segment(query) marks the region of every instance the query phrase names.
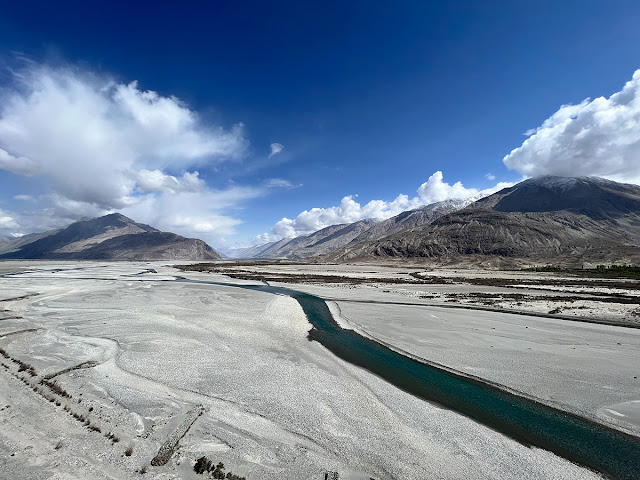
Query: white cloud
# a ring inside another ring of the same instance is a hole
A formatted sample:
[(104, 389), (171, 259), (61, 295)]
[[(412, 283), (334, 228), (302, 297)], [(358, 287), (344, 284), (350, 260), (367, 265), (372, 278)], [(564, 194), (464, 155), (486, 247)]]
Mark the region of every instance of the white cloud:
[(213, 190), (209, 189), (191, 192), (182, 192), (176, 195), (158, 194), (145, 195), (140, 201), (128, 207), (121, 209), (120, 212), (140, 222), (149, 224), (161, 230), (166, 230), (186, 236), (194, 236), (215, 244), (221, 237), (235, 233), (233, 227), (241, 223), (240, 220), (219, 213), (246, 200), (264, 195), (263, 189), (244, 187), (234, 187), (223, 190)]
[(487, 173), (486, 175), (485, 173), (485, 178), (490, 181), (491, 181), (495, 180), (496, 176), (491, 173)]
[(424, 204), (428, 204), (443, 201), (448, 199), (457, 198), (461, 199), (479, 195), (479, 190), (473, 188), (469, 189), (464, 187), (459, 181), (451, 185), (443, 181), (443, 175), (441, 171), (437, 171), (424, 183), (417, 189), (418, 195)]
[[(138, 221), (149, 222), (156, 218), (155, 226), (192, 235), (197, 232), (206, 232), (210, 242), (218, 233), (227, 235), (239, 221), (222, 214), (222, 209), (236, 206), (238, 201), (265, 193), (263, 189), (244, 189), (237, 187), (212, 191), (194, 168), (241, 158), (249, 144), (243, 137), (243, 125), (239, 124), (229, 129), (207, 124), (180, 99), (139, 88), (136, 82), (122, 83), (70, 67), (55, 69), (30, 63), (26, 69), (15, 73), (13, 88), (7, 88), (0, 100), (0, 168), (24, 176), (36, 176), (52, 192), (40, 197), (48, 204), (44, 210), (11, 214), (16, 224), (26, 231), (40, 231), (61, 226), (81, 216), (95, 216), (119, 210)], [(6, 219), (1, 227), (9, 228)]]
[(19, 76), (20, 86), (3, 98), (0, 123), (0, 168), (24, 175), (40, 174), (50, 179), (56, 192), (72, 200), (95, 204), (105, 208), (121, 208), (128, 204), (137, 183), (130, 173), (168, 168), (179, 169), (241, 156), (246, 144), (239, 125), (228, 131), (221, 128), (205, 126), (194, 112), (175, 97), (162, 97), (155, 92), (139, 90), (135, 81), (126, 85), (73, 70), (38, 67)]
[(282, 144), (278, 143), (273, 143), (270, 145), (271, 151), (269, 158), (281, 152), (284, 148), (284, 147)]
[[(150, 193), (140, 197), (138, 201), (118, 211), (140, 223), (145, 223), (164, 231), (170, 231), (184, 236), (201, 238), (215, 247), (223, 241), (226, 236), (234, 234), (234, 227), (240, 224), (240, 220), (219, 212), (235, 208), (239, 203), (265, 194), (263, 188), (233, 187), (222, 190), (203, 189), (199, 191), (170, 194), (163, 192)], [(17, 231), (30, 232), (39, 232), (63, 227), (81, 217), (96, 217), (113, 212), (82, 202), (78, 202), (52, 193), (46, 199), (50, 206), (41, 210), (13, 212), (0, 212), (0, 217), (10, 219), (4, 222), (0, 219), (0, 235), (11, 235)]]
[(301, 212), (295, 219), (284, 218), (275, 224), (272, 230), (273, 234), (282, 237), (296, 236), (297, 234), (315, 231), (330, 225), (355, 222), (363, 217), (363, 210), (359, 203), (353, 200), (353, 196), (346, 196), (342, 200), (339, 206), (327, 208), (315, 208)]
[(297, 185), (292, 184), (291, 182), (285, 179), (277, 178), (272, 178), (265, 181), (264, 186), (270, 188), (296, 188), (302, 186), (301, 184)]
[(2, 210), (0, 210), (0, 229), (14, 229), (19, 227), (14, 218), (6, 212)]
[(563, 105), (537, 129), (528, 131), (530, 137), (505, 157), (503, 161), (508, 168), (516, 170), (526, 176), (534, 176), (547, 174), (565, 176), (600, 176), (623, 182), (640, 183), (640, 70), (637, 70), (630, 81), (626, 83), (622, 90), (607, 98), (587, 99), (577, 105)]
[(131, 172), (131, 176), (136, 182), (138, 186), (138, 190), (142, 192), (167, 192), (171, 193), (186, 192), (195, 192), (200, 191), (206, 188), (205, 182), (199, 178), (199, 172), (195, 171), (191, 173), (186, 172), (179, 178), (165, 173), (159, 170), (146, 170), (144, 169), (137, 172)]
[(14, 199), (22, 201), (31, 202), (36, 202), (37, 200), (32, 196), (30, 195), (20, 194), (14, 196)]
[(253, 242), (252, 241), (250, 245), (244, 245), (237, 248), (246, 248), (250, 246), (254, 246), (261, 245), (275, 241), (279, 239), (279, 238), (269, 233), (264, 233), (256, 236)]
[(39, 169), (36, 163), (29, 159), (24, 157), (15, 157), (0, 147), (0, 169), (7, 170), (20, 175), (30, 176), (36, 173)]
[(437, 171), (424, 183), (417, 190), (418, 196), (411, 198), (402, 194), (397, 196), (393, 201), (373, 200), (363, 206), (354, 200), (353, 195), (344, 197), (339, 205), (326, 208), (314, 208), (301, 212), (295, 219), (284, 218), (276, 223), (271, 230), (271, 235), (265, 234), (258, 240), (262, 241), (266, 238), (272, 240), (296, 236), (313, 232), (331, 225), (350, 223), (366, 218), (385, 219), (399, 214), (404, 211), (417, 208), (421, 206), (450, 199), (464, 199), (481, 195), (488, 195), (513, 184), (502, 182), (489, 189), (483, 190), (464, 187), (460, 181), (452, 185), (443, 181), (443, 175), (441, 171)]
[(108, 213), (108, 211), (98, 210), (87, 204), (70, 201), (55, 194), (52, 194), (43, 199), (49, 204), (46, 208), (35, 210), (30, 210), (22, 209), (18, 211), (4, 212), (6, 216), (10, 216), (14, 221), (9, 224), (0, 224), (0, 235), (9, 236), (20, 236), (26, 233), (42, 232), (63, 227), (83, 216), (94, 217)]

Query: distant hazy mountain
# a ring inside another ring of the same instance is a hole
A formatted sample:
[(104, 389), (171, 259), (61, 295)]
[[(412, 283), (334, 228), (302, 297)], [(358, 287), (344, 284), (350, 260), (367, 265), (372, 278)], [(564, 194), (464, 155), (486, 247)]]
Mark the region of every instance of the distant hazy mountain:
[(5, 243), (0, 243), (0, 256), (6, 254), (10, 252), (15, 252), (21, 249), (25, 245), (33, 242), (41, 238), (47, 237), (58, 230), (53, 230), (47, 232), (27, 234), (20, 237), (13, 238), (5, 237), (9, 241)]
[(228, 257), (233, 258), (260, 258), (260, 252), (265, 249), (269, 246), (274, 244), (276, 242), (269, 242), (263, 244), (255, 245), (248, 247), (237, 247), (224, 250)]
[(245, 258), (303, 258), (331, 253), (339, 249), (368, 240), (376, 240), (405, 229), (429, 223), (443, 215), (463, 208), (479, 197), (468, 199), (453, 199), (424, 206), (414, 210), (407, 211), (388, 219), (380, 221), (372, 219), (365, 219), (349, 224), (333, 225), (309, 234), (252, 247), (235, 252), (235, 256)]
[(172, 233), (161, 232), (147, 225), (137, 223), (121, 214), (112, 214), (93, 219), (82, 219), (64, 228), (47, 232), (25, 236), (0, 246), (0, 258), (27, 259), (99, 259), (122, 260), (215, 260), (220, 259), (220, 255), (202, 240), (186, 238)]
[(2, 249), (9, 245), (12, 241), (13, 240), (9, 238), (4, 236), (0, 236), (0, 249)]
[(442, 216), (431, 223), (413, 228), (376, 240), (353, 245), (328, 257), (333, 260), (342, 260), (385, 258), (446, 258), (472, 256), (518, 258), (549, 262), (612, 261), (640, 261), (640, 187), (592, 177), (581, 178), (544, 176), (527, 180), (478, 201), (459, 211)]

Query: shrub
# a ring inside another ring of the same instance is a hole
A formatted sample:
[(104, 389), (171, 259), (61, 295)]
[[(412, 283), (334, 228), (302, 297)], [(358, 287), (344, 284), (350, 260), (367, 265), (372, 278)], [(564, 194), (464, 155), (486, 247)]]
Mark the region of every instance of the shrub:
[(46, 380), (41, 380), (40, 384), (44, 384), (45, 385), (55, 393), (63, 397), (70, 398), (72, 397), (58, 384), (54, 381), (53, 382)]
[(210, 469), (212, 462), (209, 460), (204, 456), (203, 456), (199, 458), (198, 458), (195, 465), (194, 466), (194, 471), (199, 474), (202, 474)]
[(224, 464), (221, 462), (214, 466), (212, 461), (206, 457), (202, 456), (196, 460), (194, 467), (194, 471), (199, 474), (209, 473), (213, 479), (218, 479), (239, 480), (246, 480), (245, 477), (241, 477), (231, 472), (224, 473), (225, 468)]

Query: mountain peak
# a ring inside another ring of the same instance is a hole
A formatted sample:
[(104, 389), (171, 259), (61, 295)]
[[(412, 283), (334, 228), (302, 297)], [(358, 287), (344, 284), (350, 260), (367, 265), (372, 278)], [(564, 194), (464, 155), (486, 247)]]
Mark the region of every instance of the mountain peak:
[(101, 224), (114, 223), (118, 223), (130, 225), (131, 224), (136, 224), (136, 222), (130, 218), (120, 213), (115, 212), (117, 213), (113, 213), (98, 217), (90, 218), (92, 217), (83, 217), (73, 223), (90, 222), (96, 222)]
[(110, 218), (117, 219), (130, 222), (135, 223), (133, 220), (120, 213), (116, 212), (109, 214), (103, 216), (102, 218)]
[(640, 187), (635, 185), (620, 183), (596, 177), (578, 177), (542, 176), (525, 180), (511, 187), (502, 190), (473, 204), (471, 208), (478, 208), (491, 209), (502, 212), (548, 212), (569, 211), (597, 219), (610, 218), (631, 212), (637, 212), (640, 207)]
[(99, 217), (93, 218), (84, 217), (78, 220), (66, 227), (68, 229), (75, 229), (83, 232), (89, 230), (95, 233), (102, 231), (127, 228), (142, 231), (158, 231), (158, 230), (148, 225), (135, 222), (134, 220), (122, 214), (116, 212)]
[(527, 179), (517, 185), (521, 187), (531, 186), (533, 185), (550, 189), (563, 191), (567, 191), (580, 186), (609, 186), (613, 187), (621, 185), (628, 185), (594, 176), (584, 176), (580, 177), (545, 175)]
[(171, 259), (192, 260), (220, 260), (220, 255), (202, 240), (185, 238), (172, 233), (163, 232), (144, 224), (140, 224), (119, 213), (112, 213), (101, 217), (90, 219), (83, 218), (63, 228), (37, 235), (33, 240), (16, 244), (12, 243), (0, 250), (0, 258), (49, 259), (103, 259), (136, 260)]
[(403, 231), (374, 242), (366, 242), (335, 253), (331, 259), (377, 258), (382, 257), (447, 258), (462, 262), (472, 261), (473, 256), (498, 259), (524, 259), (547, 262), (635, 262), (640, 256), (640, 187), (594, 177), (570, 177), (547, 176), (529, 179), (476, 202), (466, 209), (440, 217), (431, 223)]

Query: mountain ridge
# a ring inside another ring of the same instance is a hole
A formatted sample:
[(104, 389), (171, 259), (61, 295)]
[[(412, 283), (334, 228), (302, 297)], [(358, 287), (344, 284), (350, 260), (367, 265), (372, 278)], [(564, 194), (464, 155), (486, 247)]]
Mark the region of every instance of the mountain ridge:
[(85, 260), (162, 260), (166, 259), (193, 260), (220, 260), (220, 255), (202, 240), (186, 238), (176, 234), (161, 231), (145, 224), (138, 223), (118, 212), (93, 219), (84, 218), (72, 223), (66, 227), (24, 237), (0, 247), (0, 259), (62, 259)]
[(259, 246), (242, 250), (239, 256), (245, 258), (282, 258), (297, 259), (329, 254), (341, 248), (347, 247), (364, 241), (379, 239), (405, 229), (428, 223), (447, 213), (461, 209), (480, 197), (473, 197), (468, 199), (451, 199), (422, 206), (416, 209), (408, 210), (385, 220), (369, 219), (363, 219), (352, 223), (331, 225), (312, 233), (295, 237), (282, 239)]
[(546, 176), (526, 180), (475, 202), (463, 209), (440, 217), (429, 224), (406, 230), (375, 241), (365, 242), (329, 254), (323, 259), (331, 261), (344, 261), (382, 259), (458, 259), (463, 261), (474, 256), (486, 261), (489, 257), (547, 262), (640, 261), (640, 187), (592, 177), (558, 177)]

